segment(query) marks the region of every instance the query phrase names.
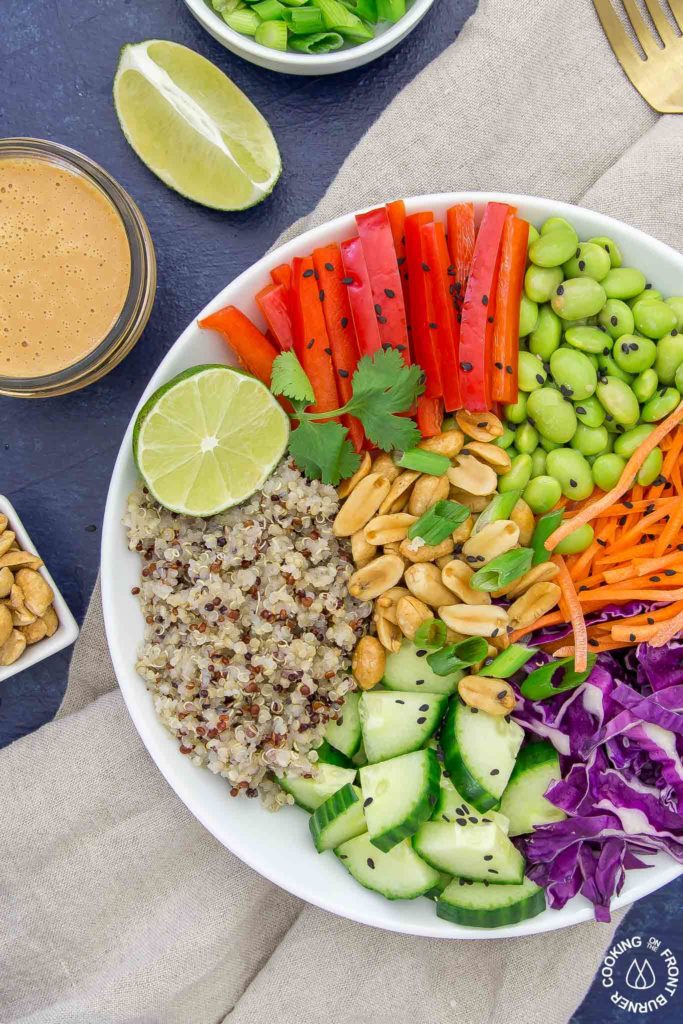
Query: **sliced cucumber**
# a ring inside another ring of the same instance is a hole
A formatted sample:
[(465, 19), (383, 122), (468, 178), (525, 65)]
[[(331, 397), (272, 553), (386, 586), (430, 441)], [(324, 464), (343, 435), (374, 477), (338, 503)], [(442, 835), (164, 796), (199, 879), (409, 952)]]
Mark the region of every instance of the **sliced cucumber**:
[(445, 711), (447, 696), (442, 694), (381, 691), (373, 690), (362, 694), (359, 705), (360, 719), (364, 746), (369, 763), (380, 762), (421, 748), (435, 731)]
[(362, 804), (362, 793), (358, 787), (347, 784), (331, 796), (313, 812), (309, 820), (309, 826), (314, 843), (319, 853), (334, 848), (366, 831), (366, 824)]
[(325, 732), (325, 739), (334, 747), (351, 759), (358, 752), (361, 742), (361, 731), (358, 707), (360, 692), (354, 691), (345, 695), (342, 709), (336, 721), (330, 721)]
[(327, 740), (323, 739), (322, 743), (316, 750), (319, 762), (347, 768), (352, 768), (352, 761), (343, 753), (329, 744)]
[(507, 836), (509, 829), (509, 819), (497, 810), (490, 809), (485, 812), (479, 812), (465, 801), (449, 779), (442, 775), (438, 799), (431, 820), (449, 822), (456, 821), (460, 824), (476, 824), (480, 821), (485, 823), (494, 822)]
[(437, 870), (462, 878), (499, 884), (520, 884), (524, 876), (525, 860), (502, 830), (494, 823), (461, 824), (430, 821), (421, 826), (412, 839), (414, 849), (424, 860)]
[(438, 884), (424, 894), (428, 898), (436, 900), (450, 883), (452, 880), (452, 876), (446, 873), (440, 873)]
[(361, 767), (365, 766), (368, 762), (367, 756), (362, 742), (357, 752), (351, 759), (352, 764), (357, 767)]
[(545, 910), (545, 891), (527, 878), (518, 885), (491, 885), (484, 882), (468, 882), (464, 879), (454, 879), (437, 901), (437, 916), (460, 925), (485, 928), (493, 928), (517, 923), (536, 916)]
[(406, 639), (398, 652), (387, 654), (383, 685), (389, 689), (410, 692), (424, 692), (443, 694), (455, 693), (457, 683), (464, 673), (459, 670), (445, 676), (436, 675), (425, 659), (430, 652), (425, 648), (419, 648)]
[(350, 769), (323, 763), (319, 763), (315, 778), (306, 778), (286, 774), (276, 780), (283, 789), (294, 797), (295, 803), (307, 810), (313, 812), (334, 793), (346, 785), (354, 781), (356, 774), (356, 768)]
[(452, 696), (440, 736), (446, 769), (457, 790), (480, 811), (485, 811), (496, 806), (508, 782), (524, 736), (523, 728), (505, 717), (493, 716), (466, 705), (456, 696)]
[(423, 749), (376, 764), (365, 766), (359, 770), (366, 819), (371, 842), (380, 850), (387, 851), (416, 832), (420, 825), (430, 817), (438, 796), (440, 769), (436, 753), (431, 749)]
[(565, 812), (556, 807), (545, 798), (544, 794), (551, 782), (561, 779), (559, 757), (554, 747), (548, 741), (534, 742), (521, 749), (508, 784), (502, 796), (500, 810), (510, 819), (510, 835), (515, 836), (531, 832), (535, 826), (563, 820), (566, 816)]
[(379, 893), (391, 900), (416, 898), (437, 887), (440, 880), (439, 873), (422, 861), (412, 848), (409, 840), (405, 840), (386, 852), (379, 851), (365, 834), (352, 839), (339, 846), (334, 852), (353, 877), (363, 886)]

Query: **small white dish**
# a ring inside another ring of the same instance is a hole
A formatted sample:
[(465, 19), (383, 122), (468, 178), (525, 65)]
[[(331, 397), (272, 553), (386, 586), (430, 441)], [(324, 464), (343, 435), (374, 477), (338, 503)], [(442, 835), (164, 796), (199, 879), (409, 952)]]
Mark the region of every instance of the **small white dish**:
[(418, 25), (435, 0), (413, 0), (405, 15), (395, 24), (386, 23), (375, 26), (376, 36), (367, 42), (330, 53), (317, 55), (275, 50), (258, 43), (251, 37), (236, 32), (214, 11), (207, 0), (183, 0), (194, 16), (213, 37), (230, 51), (250, 62), (273, 71), (295, 75), (310, 76), (333, 74), (362, 66), (386, 53), (404, 39)]
[[(78, 636), (79, 628), (61, 593), (47, 568), (43, 566), (38, 570), (54, 592), (54, 608), (59, 620), (58, 628), (52, 637), (46, 638), (26, 648), (22, 655), (13, 664), (0, 668), (0, 682), (7, 679), (73, 644)], [(17, 543), (22, 550), (35, 554), (42, 558), (42, 554), (37, 551), (11, 502), (0, 494), (0, 513), (4, 513), (8, 519), (8, 528), (15, 533)]]

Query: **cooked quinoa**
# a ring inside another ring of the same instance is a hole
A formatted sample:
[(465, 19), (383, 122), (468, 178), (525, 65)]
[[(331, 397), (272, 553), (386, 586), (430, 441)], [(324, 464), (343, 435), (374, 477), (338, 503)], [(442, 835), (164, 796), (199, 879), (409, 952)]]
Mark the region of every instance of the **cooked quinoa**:
[(305, 775), (312, 773), (327, 721), (338, 716), (346, 693), (355, 687), (350, 674), (350, 657), (358, 638), (366, 631), (371, 605), (358, 602), (347, 594), (347, 581), (353, 570), (347, 541), (334, 537), (331, 526), (339, 506), (334, 488), (305, 478), (291, 463), (283, 462), (258, 493), (240, 506), (206, 520), (184, 517), (160, 507), (143, 486), (130, 495), (125, 520), (131, 550), (139, 551), (143, 561), (139, 598), (145, 621), (145, 637), (136, 666), (153, 697), (156, 711), (191, 761), (227, 778), (232, 795), (259, 796), (270, 810), (293, 800), (271, 778), (285, 771)]

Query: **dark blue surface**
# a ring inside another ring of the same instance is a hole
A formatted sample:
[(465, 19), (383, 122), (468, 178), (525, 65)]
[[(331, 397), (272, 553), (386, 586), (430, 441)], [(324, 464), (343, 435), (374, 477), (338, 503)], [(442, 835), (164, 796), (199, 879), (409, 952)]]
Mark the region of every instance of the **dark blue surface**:
[[(262, 255), (284, 228), (314, 207), (350, 149), (398, 91), (457, 34), (477, 0), (440, 0), (403, 45), (364, 69), (319, 79), (287, 77), (259, 69), (228, 53), (208, 36), (178, 0), (2, 0), (0, 43), (0, 123), (2, 134), (50, 138), (82, 150), (109, 170), (135, 198), (147, 220), (156, 245), (159, 279), (156, 304), (148, 328), (133, 353), (106, 378), (82, 393), (41, 402), (0, 399), (0, 490), (12, 500), (76, 617), (82, 620), (98, 568), (101, 521), (110, 474), (124, 428), (153, 369), (193, 316), (223, 286)], [(271, 199), (240, 215), (222, 215), (186, 202), (152, 176), (129, 149), (119, 129), (111, 101), (111, 86), (121, 45), (147, 38), (168, 38), (195, 48), (225, 70), (259, 107), (272, 126), (282, 153), (285, 173)], [(70, 652), (65, 652), (5, 682), (0, 693), (0, 746), (37, 728), (54, 716), (65, 687)], [(683, 891), (681, 880), (634, 907), (621, 934), (656, 935), (683, 958), (683, 945), (674, 915)], [(612, 1024), (629, 1019), (672, 1022), (681, 1018), (676, 1003), (647, 1017), (635, 1017), (611, 1005), (607, 993), (595, 985), (573, 1024), (601, 1021)]]

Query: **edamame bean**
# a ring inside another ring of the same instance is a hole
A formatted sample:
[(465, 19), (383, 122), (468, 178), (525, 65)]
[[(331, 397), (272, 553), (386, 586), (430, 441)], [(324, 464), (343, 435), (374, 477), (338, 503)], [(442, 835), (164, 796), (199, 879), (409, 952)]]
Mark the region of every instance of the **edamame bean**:
[(528, 244), (529, 246), (540, 237), (540, 233), (534, 225), (530, 223), (529, 225), (529, 229)]
[(648, 424), (641, 424), (628, 431), (616, 438), (614, 445), (614, 452), (619, 455), (627, 459), (631, 457), (634, 453), (652, 432), (655, 428)]
[(544, 234), (532, 244), (529, 250), (529, 257), (532, 263), (541, 267), (547, 268), (560, 266), (568, 261), (577, 249), (578, 237), (573, 229), (562, 227)]
[(601, 453), (608, 448), (609, 438), (608, 432), (604, 426), (594, 427), (589, 427), (583, 424), (579, 423), (571, 441), (571, 447), (578, 451), (585, 456), (592, 456)]
[(637, 422), (640, 412), (640, 406), (632, 390), (624, 381), (607, 374), (606, 378), (598, 381), (597, 390), (597, 397), (607, 412), (613, 419), (615, 423), (625, 426), (632, 426)]
[(630, 385), (639, 402), (642, 404), (646, 403), (654, 394), (657, 389), (659, 383), (656, 371), (652, 367), (640, 373)]
[(607, 298), (622, 299), (622, 300), (632, 298), (639, 294), (645, 287), (646, 283), (645, 276), (638, 269), (621, 267), (611, 269), (603, 280), (602, 285), (606, 294)]
[(678, 368), (675, 375), (674, 383), (679, 392), (683, 395), (683, 363)]
[(609, 255), (604, 248), (590, 242), (579, 244), (573, 257), (565, 263), (563, 268), (566, 278), (589, 277), (597, 281), (601, 281), (612, 267)]
[(608, 453), (609, 454), (599, 455), (595, 460), (592, 467), (593, 478), (596, 485), (603, 491), (609, 491), (617, 484), (621, 476), (626, 465), (626, 460), (616, 454)]
[(605, 410), (595, 395), (593, 395), (576, 403), (574, 408), (579, 421), (586, 426), (592, 428), (596, 428), (601, 426), (605, 419)]
[(641, 413), (641, 420), (646, 423), (658, 422), (670, 414), (679, 404), (681, 397), (679, 391), (673, 387), (662, 387), (656, 393), (642, 408)]
[(535, 329), (539, 313), (537, 303), (529, 298), (524, 292), (521, 298), (520, 310), (519, 331), (519, 337), (525, 337)]
[(540, 445), (531, 453), (532, 463), (532, 479), (545, 473), (546, 463), (546, 453)]
[(657, 354), (657, 347), (654, 342), (647, 338), (637, 337), (631, 334), (625, 334), (615, 342), (612, 352), (613, 359), (622, 370), (628, 373), (638, 374), (648, 369), (654, 364)]
[(637, 474), (636, 482), (643, 486), (649, 486), (660, 474), (663, 462), (663, 454), (660, 448), (656, 447), (653, 451), (648, 454)]
[(566, 497), (576, 500), (582, 500), (590, 496), (593, 490), (593, 478), (590, 466), (582, 454), (572, 449), (564, 448), (549, 453), (546, 462), (548, 474), (556, 478), (560, 484), (563, 493)]
[(611, 351), (612, 339), (606, 332), (596, 327), (588, 326), (577, 326), (573, 325), (565, 331), (565, 340), (571, 347), (588, 354), (607, 354)]
[(540, 442), (540, 446), (546, 454), (563, 446), (559, 443), (555, 442), (541, 435)]
[(523, 393), (519, 391), (517, 402), (513, 404), (508, 404), (504, 406), (504, 413), (505, 417), (510, 424), (518, 425), (526, 421), (527, 415), (527, 396)]
[(597, 384), (597, 372), (586, 355), (569, 347), (562, 346), (550, 357), (550, 371), (563, 396), (577, 400), (581, 400), (594, 394)]
[(547, 375), (540, 357), (521, 350), (518, 354), (518, 386), (520, 391), (529, 393), (541, 387), (546, 383)]
[(585, 550), (593, 543), (594, 537), (594, 530), (591, 524), (587, 523), (579, 527), (562, 540), (554, 549), (554, 552), (561, 555), (568, 555), (577, 554)]
[(552, 295), (563, 280), (563, 273), (561, 267), (544, 268), (531, 264), (526, 271), (524, 287), (526, 296), (536, 303), (542, 303), (550, 301)]
[(661, 338), (656, 347), (656, 358), (654, 365), (660, 383), (668, 385), (673, 383), (678, 368), (683, 362), (683, 335), (675, 329), (671, 333)]
[(611, 355), (601, 355), (597, 357), (599, 370), (599, 378), (610, 375), (628, 384), (632, 383), (633, 376), (622, 369)]
[(507, 472), (498, 477), (498, 492), (502, 493), (513, 490), (524, 490), (531, 479), (532, 465), (531, 455), (524, 453), (520, 453), (513, 459), (511, 467)]
[(573, 278), (558, 285), (552, 295), (551, 302), (553, 310), (564, 320), (573, 321), (598, 314), (606, 300), (606, 293), (601, 284), (589, 278)]
[(529, 422), (519, 425), (515, 433), (515, 446), (520, 453), (532, 454), (539, 444), (539, 434)]
[(676, 329), (677, 319), (675, 311), (663, 301), (647, 300), (638, 303), (633, 309), (633, 315), (636, 329), (646, 337), (658, 340)]
[(561, 341), (562, 321), (547, 302), (538, 309), (538, 316), (536, 324), (528, 339), (528, 348), (530, 352), (546, 361), (559, 346)]
[(520, 454), (514, 445), (510, 445), (506, 450), (510, 458), (511, 462)]
[(671, 306), (676, 314), (677, 318), (677, 322), (676, 327), (678, 331), (683, 331), (683, 297), (673, 296), (665, 300), (667, 304)]
[(507, 450), (514, 441), (515, 433), (509, 427), (505, 427), (502, 435), (494, 439), (493, 444)]
[(608, 299), (599, 314), (598, 321), (612, 339), (617, 339), (624, 334), (632, 334), (634, 330), (634, 315), (628, 305), (619, 299)]
[(638, 303), (642, 301), (651, 299), (662, 300), (663, 297), (661, 292), (649, 286), (647, 286), (643, 291), (633, 298), (629, 300), (628, 305), (633, 310)]
[(561, 217), (551, 217), (545, 221), (540, 230), (540, 235), (546, 235), (551, 232), (559, 230), (564, 230), (576, 233), (574, 228), (569, 221)]
[(564, 399), (559, 391), (549, 387), (543, 387), (531, 393), (527, 401), (527, 415), (541, 436), (560, 445), (567, 443), (573, 437), (577, 424), (576, 415), (572, 403)]
[(611, 238), (604, 236), (600, 236), (589, 239), (591, 242), (600, 246), (607, 252), (610, 258), (612, 268), (618, 268), (622, 266), (622, 254), (617, 244)]
[(533, 478), (527, 485), (523, 493), (523, 498), (535, 515), (541, 515), (551, 510), (560, 499), (562, 493), (560, 484), (555, 478), (547, 475), (540, 475)]

